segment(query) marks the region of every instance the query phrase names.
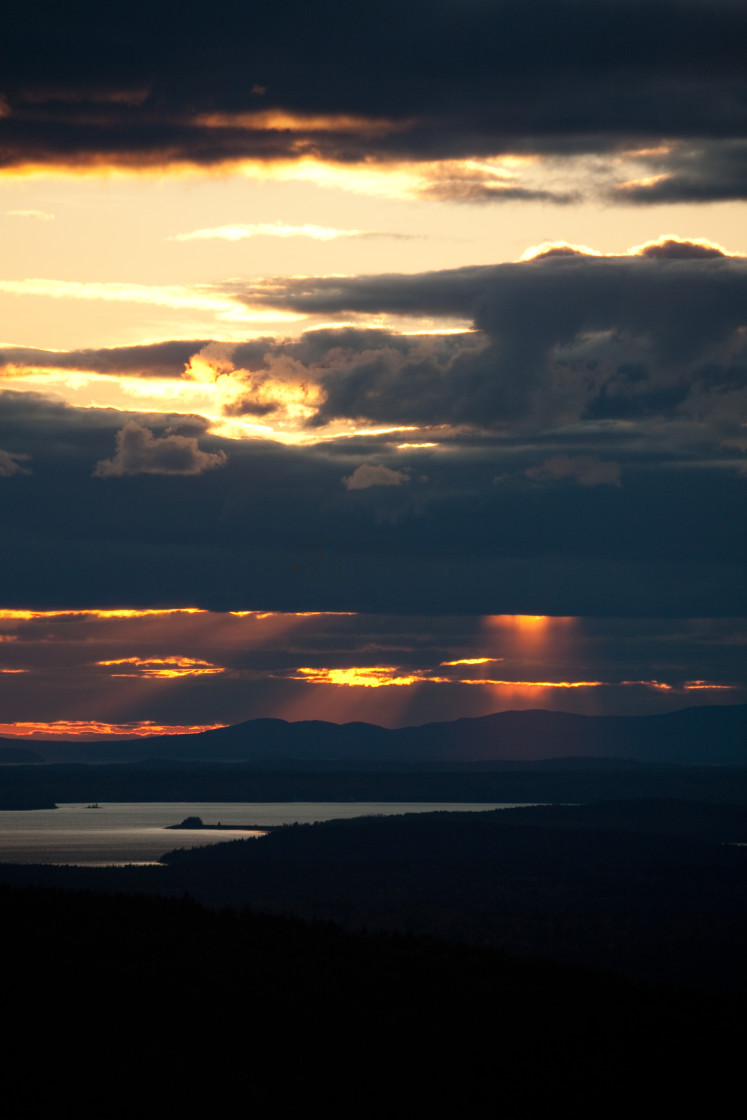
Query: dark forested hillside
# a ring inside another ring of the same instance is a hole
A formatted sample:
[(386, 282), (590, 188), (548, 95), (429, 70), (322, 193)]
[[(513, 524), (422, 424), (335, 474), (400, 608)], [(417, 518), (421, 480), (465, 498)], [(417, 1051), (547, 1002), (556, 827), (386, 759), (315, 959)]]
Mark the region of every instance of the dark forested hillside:
[(191, 1116), (238, 1109), (323, 1110), (325, 1115), (342, 1115), (354, 1107), (365, 1116), (385, 1109), (402, 1115), (456, 1108), (471, 1116), (539, 1117), (561, 1105), (582, 1116), (626, 1116), (645, 1099), (652, 1110), (691, 1108), (724, 1112), (741, 1078), (742, 1009), (716, 998), (631, 983), (586, 969), (521, 962), (494, 951), (388, 934), (349, 935), (328, 924), (207, 910), (190, 901), (1, 887), (4, 959), (20, 982), (6, 992), (3, 1098), (8, 1115), (67, 1114), (67, 1101), (78, 1111), (116, 1097), (118, 1109)]

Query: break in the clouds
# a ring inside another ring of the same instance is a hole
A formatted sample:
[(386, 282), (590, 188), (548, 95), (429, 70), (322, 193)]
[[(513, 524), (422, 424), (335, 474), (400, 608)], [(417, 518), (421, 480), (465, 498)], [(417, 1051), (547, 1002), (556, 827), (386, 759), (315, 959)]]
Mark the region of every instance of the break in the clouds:
[[(744, 198), (743, 149), (747, 128), (744, 58), (747, 51), (747, 13), (741, 0), (511, 0), (496, 5), (476, 0), (364, 0), (348, 13), (337, 0), (307, 4), (294, 0), (243, 8), (217, 0), (208, 11), (194, 0), (177, 5), (136, 3), (105, 9), (89, 0), (72, 11), (44, 2), (31, 22), (20, 10), (5, 16), (0, 58), (3, 85), (0, 142), (5, 169), (39, 167), (147, 169), (219, 167), (242, 162), (266, 167), (328, 162), (341, 168), (414, 163), (431, 166), (415, 193), (456, 200), (570, 198), (552, 170), (579, 157), (605, 158), (595, 190), (625, 192), (630, 202), (668, 194), (676, 199)], [(500, 176), (483, 161), (505, 157), (550, 163), (546, 181)]]
[(227, 460), (225, 452), (208, 453), (199, 449), (197, 438), (174, 434), (155, 436), (151, 430), (135, 421), (129, 421), (116, 435), (116, 454), (110, 459), (98, 461), (94, 473), (95, 477), (108, 478), (142, 474), (173, 475), (196, 475), (225, 465)]

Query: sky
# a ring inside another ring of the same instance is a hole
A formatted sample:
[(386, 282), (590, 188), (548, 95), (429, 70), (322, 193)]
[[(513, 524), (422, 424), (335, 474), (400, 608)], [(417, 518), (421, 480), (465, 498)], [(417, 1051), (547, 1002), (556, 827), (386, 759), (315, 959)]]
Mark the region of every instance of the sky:
[(34, 737), (136, 735), (204, 728), (254, 718), (361, 720), (394, 726), (532, 707), (600, 714), (645, 714), (698, 704), (746, 702), (745, 502), (747, 471), (747, 9), (741, 0), (391, 0), (247, 5), (176, 3), (56, 6), (43, 1), (4, 18), (0, 68), (0, 733)]

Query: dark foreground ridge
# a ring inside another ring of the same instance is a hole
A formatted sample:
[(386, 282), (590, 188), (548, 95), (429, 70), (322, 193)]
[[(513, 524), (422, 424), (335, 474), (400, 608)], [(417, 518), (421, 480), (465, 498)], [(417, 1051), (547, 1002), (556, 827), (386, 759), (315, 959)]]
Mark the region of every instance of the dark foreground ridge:
[[(747, 705), (699, 706), (656, 716), (589, 716), (540, 710), (514, 711), (392, 730), (365, 723), (334, 724), (322, 721), (287, 722), (279, 719), (260, 719), (197, 734), (87, 743), (34, 741), (33, 750), (48, 762), (134, 761), (152, 759), (193, 760), (240, 760), (276, 767), (282, 761), (335, 763), (345, 765), (364, 763), (392, 766), (435, 763), (535, 762), (548, 759), (600, 759), (637, 760), (653, 764), (720, 765), (747, 765)], [(0, 745), (20, 750), (19, 740), (3, 739)]]
[(518, 1117), (550, 1115), (560, 1103), (573, 1115), (621, 1117), (637, 1113), (643, 1099), (653, 1115), (686, 1108), (707, 1114), (725, 1115), (742, 1081), (743, 1007), (717, 998), (639, 985), (586, 969), (517, 961), (498, 952), (394, 934), (347, 934), (330, 924), (206, 909), (192, 901), (0, 887), (6, 964), (22, 982), (7, 996), (4, 1009), (11, 1029), (4, 1051), (4, 1102), (9, 1115), (38, 1115), (114, 1095), (123, 1114), (136, 1107), (158, 1115), (209, 1115), (233, 1109), (348, 1115), (354, 1100), (360, 1114), (437, 1115), (459, 1108), (459, 1115)]

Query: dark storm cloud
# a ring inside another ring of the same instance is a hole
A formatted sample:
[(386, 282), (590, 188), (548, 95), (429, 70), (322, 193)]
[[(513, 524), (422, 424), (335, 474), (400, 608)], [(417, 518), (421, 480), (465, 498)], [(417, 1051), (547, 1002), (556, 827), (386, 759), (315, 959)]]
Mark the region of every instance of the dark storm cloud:
[[(418, 315), (472, 319), (479, 334), (422, 338), (369, 331), (309, 332), (300, 343), (287, 343), (284, 349), (322, 388), (325, 398), (310, 424), (320, 426), (335, 418), (364, 419), (382, 423), (463, 424), (502, 429), (505, 425), (556, 426), (595, 417), (613, 419), (657, 417), (702, 423), (710, 417), (721, 434), (735, 436), (747, 408), (747, 359), (744, 330), (747, 325), (747, 260), (726, 256), (710, 245), (669, 239), (647, 246), (637, 256), (603, 257), (553, 250), (531, 261), (403, 275), (289, 279), (251, 290), (238, 298), (307, 313)], [(236, 350), (234, 361), (268, 366), (270, 350)]]
[(647, 159), (647, 174), (642, 181), (633, 181), (610, 192), (616, 201), (636, 203), (688, 203), (742, 200), (747, 199), (747, 144), (742, 140), (726, 140), (721, 142), (705, 142), (675, 146), (674, 150), (666, 155)]
[[(730, 455), (679, 442), (643, 426), (597, 421), (551, 433), (538, 430), (490, 440), (453, 435), (440, 449), (397, 448), (400, 435), (290, 447), (260, 440), (231, 441), (210, 436), (200, 417), (130, 415), (108, 410), (66, 408), (33, 394), (0, 394), (0, 447), (12, 454), (33, 456), (33, 475), (12, 477), (0, 489), (0, 605), (23, 607), (201, 606), (221, 610), (346, 610), (378, 612), (671, 616), (747, 613), (744, 601), (744, 520), (734, 515), (742, 507), (747, 481), (726, 465)], [(125, 473), (113, 480), (91, 476), (98, 462), (111, 458), (118, 432), (130, 423), (153, 433), (154, 445), (176, 433), (207, 456), (227, 456), (223, 467), (184, 477), (169, 473)], [(363, 465), (408, 475), (410, 484), (347, 488), (342, 479), (354, 477)], [(621, 486), (600, 476), (619, 464)], [(572, 462), (570, 472), (552, 468), (563, 456)]]
[[(510, 0), (496, 5), (477, 0), (363, 0), (353, 9), (335, 0), (238, 6), (218, 0), (208, 9), (192, 0), (102, 7), (89, 1), (72, 9), (41, 2), (31, 20), (21, 8), (5, 15), (0, 51), (3, 103), (0, 136), (3, 164), (107, 161), (142, 166), (184, 162), (207, 166), (238, 158), (277, 159), (313, 155), (351, 163), (366, 158), (444, 160), (510, 152), (596, 153), (649, 140), (694, 138), (728, 143), (747, 134), (746, 87), (747, 13), (741, 0)], [(432, 186), (437, 197), (502, 197), (501, 192), (461, 177)], [(719, 178), (718, 160), (698, 169), (713, 192), (735, 190)], [(262, 111), (305, 116), (307, 121), (250, 121), (245, 115)]]
[(12, 373), (26, 369), (39, 368), (82, 371), (116, 375), (129, 375), (147, 377), (181, 377), (191, 358), (202, 350), (208, 343), (204, 341), (172, 341), (143, 345), (58, 352), (26, 348), (5, 348), (0, 351), (0, 371)]

